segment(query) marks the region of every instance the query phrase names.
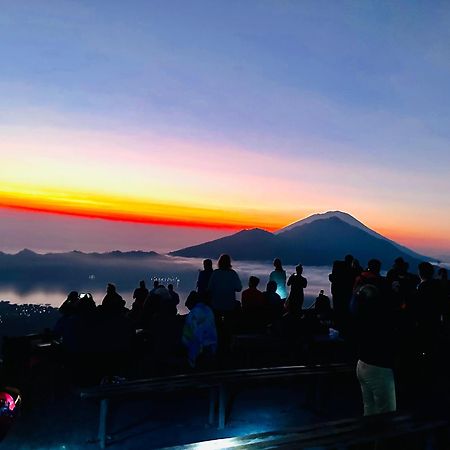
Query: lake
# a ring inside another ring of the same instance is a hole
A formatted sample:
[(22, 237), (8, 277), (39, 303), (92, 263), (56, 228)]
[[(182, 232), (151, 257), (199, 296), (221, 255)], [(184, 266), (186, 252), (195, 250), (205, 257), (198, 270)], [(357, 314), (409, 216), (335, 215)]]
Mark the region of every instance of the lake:
[[(198, 272), (202, 267), (202, 259), (195, 258), (165, 257), (163, 258), (150, 258), (144, 261), (134, 262), (126, 262), (123, 267), (117, 264), (111, 263), (106, 267), (99, 268), (98, 272), (90, 267), (85, 274), (82, 269), (66, 273), (63, 277), (58, 273), (54, 278), (50, 277), (35, 279), (25, 273), (23, 277), (16, 278), (10, 282), (0, 281), (0, 299), (18, 304), (46, 304), (57, 307), (63, 302), (69, 291), (90, 292), (97, 304), (101, 303), (105, 293), (106, 284), (110, 282), (115, 283), (118, 291), (126, 301), (128, 307), (132, 305), (132, 294), (141, 279), (145, 279), (148, 287), (152, 285), (152, 280), (157, 279), (164, 284), (172, 283), (180, 296), (179, 313), (186, 313), (184, 303), (190, 291), (195, 289)], [(308, 279), (308, 285), (305, 291), (305, 306), (308, 307), (318, 295), (320, 289), (324, 289), (329, 296), (330, 286), (328, 279), (331, 267), (319, 267), (305, 266), (303, 275)], [(255, 275), (261, 279), (259, 288), (264, 291), (270, 273), (273, 269), (272, 264), (240, 261), (235, 261), (232, 266), (238, 273), (245, 288), (251, 275)], [(296, 271), (294, 266), (284, 266), (288, 276)], [(241, 298), (239, 293), (236, 298)]]

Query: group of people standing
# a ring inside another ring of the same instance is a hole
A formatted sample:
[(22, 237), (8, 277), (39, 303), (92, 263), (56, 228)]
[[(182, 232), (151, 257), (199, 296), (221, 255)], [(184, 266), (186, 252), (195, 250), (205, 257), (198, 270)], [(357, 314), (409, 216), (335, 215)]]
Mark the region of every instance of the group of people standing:
[(409, 272), (409, 264), (400, 257), (395, 260), (393, 266), (385, 276), (381, 276), (381, 262), (376, 259), (369, 260), (367, 269), (362, 270), (350, 254), (344, 260), (335, 262), (330, 278), (336, 325), (346, 339), (356, 347), (358, 359), (357, 366), (357, 376), (360, 383), (363, 397), (365, 415), (379, 414), (396, 410), (396, 380), (401, 380), (402, 388), (411, 383), (416, 385), (410, 389), (415, 393), (408, 397), (417, 397), (421, 384), (418, 378), (428, 376), (433, 370), (437, 361), (441, 361), (440, 344), (444, 333), (449, 324), (450, 294), (446, 268), (440, 268), (436, 279), (434, 266), (428, 262), (423, 262), (418, 265), (418, 275)]
[[(250, 276), (248, 283), (248, 288), (242, 291), (243, 285), (237, 272), (232, 269), (230, 255), (224, 254), (218, 258), (217, 270), (213, 270), (213, 262), (209, 259), (203, 260), (203, 269), (199, 273), (197, 283), (197, 295), (212, 308), (217, 319), (223, 322), (234, 320), (236, 312), (240, 312), (250, 321), (263, 323), (280, 317), (287, 310), (294, 312), (301, 313), (304, 301), (304, 289), (307, 285), (307, 279), (302, 276), (303, 270), (302, 264), (296, 267), (296, 272), (288, 278), (279, 258), (274, 259), (274, 270), (270, 273), (268, 282), (265, 291), (258, 290), (260, 279), (255, 276)], [(241, 302), (237, 298), (237, 293), (241, 292)], [(290, 294), (287, 293), (287, 287), (290, 287)]]
[[(97, 307), (90, 294), (71, 293), (60, 309), (63, 316), (55, 330), (64, 339), (67, 348), (76, 351), (91, 348), (93, 342), (103, 342), (105, 346), (114, 342), (116, 351), (125, 351), (134, 334), (131, 330), (141, 328), (153, 331), (155, 346), (162, 354), (171, 352), (166, 342), (179, 343), (184, 347), (190, 366), (199, 366), (203, 360), (214, 357), (218, 351), (228, 351), (232, 334), (238, 329), (244, 332), (264, 332), (270, 324), (290, 339), (300, 330), (306, 312), (304, 308), (304, 289), (308, 286), (301, 264), (297, 265), (294, 273), (288, 277), (279, 258), (275, 258), (265, 291), (258, 290), (260, 279), (251, 275), (248, 281), (248, 288), (244, 289), (238, 273), (233, 269), (230, 256), (225, 253), (219, 257), (216, 270), (211, 259), (204, 259), (195, 288), (184, 302), (190, 313), (182, 317), (176, 313), (180, 298), (171, 284), (166, 287), (155, 281), (150, 291), (143, 280), (133, 294), (134, 302), (130, 312), (113, 284), (109, 284), (102, 304)], [(426, 261), (418, 265), (418, 275), (411, 273), (407, 262), (398, 257), (385, 277), (381, 275), (381, 261), (371, 259), (364, 271), (356, 259), (348, 255), (341, 261), (335, 261), (330, 276), (333, 309), (329, 298), (321, 291), (314, 304), (316, 316), (326, 319), (327, 325), (337, 329), (345, 340), (356, 349), (358, 360), (356, 373), (361, 386), (366, 416), (396, 410), (396, 378), (416, 364), (418, 355), (424, 360), (431, 361), (439, 358), (439, 341), (443, 329), (450, 328), (450, 292), (446, 269), (440, 267), (435, 278), (435, 267)], [(88, 332), (99, 334), (99, 328), (106, 338), (94, 339)]]

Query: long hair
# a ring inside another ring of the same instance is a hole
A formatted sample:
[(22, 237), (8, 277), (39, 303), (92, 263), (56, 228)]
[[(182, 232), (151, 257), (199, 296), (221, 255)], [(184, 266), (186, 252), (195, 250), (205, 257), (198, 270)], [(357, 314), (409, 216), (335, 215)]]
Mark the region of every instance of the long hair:
[(228, 270), (232, 268), (230, 255), (226, 254), (222, 254), (219, 258), (218, 263), (218, 268), (224, 270)]
[(280, 259), (281, 258), (275, 258), (273, 262), (273, 267), (274, 265), (275, 270), (283, 270), (282, 263)]

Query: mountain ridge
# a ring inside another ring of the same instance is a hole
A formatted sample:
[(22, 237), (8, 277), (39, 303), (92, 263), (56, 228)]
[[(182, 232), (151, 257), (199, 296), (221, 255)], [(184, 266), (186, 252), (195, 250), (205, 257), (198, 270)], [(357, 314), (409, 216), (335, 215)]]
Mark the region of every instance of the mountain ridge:
[(218, 258), (221, 253), (229, 253), (235, 260), (268, 261), (278, 256), (287, 264), (296, 264), (300, 262), (309, 265), (331, 265), (335, 259), (342, 259), (345, 254), (351, 253), (364, 264), (371, 258), (378, 258), (386, 264), (391, 264), (395, 258), (400, 257), (413, 264), (430, 259), (398, 244), (371, 230), (361, 222), (346, 213), (338, 212), (352, 218), (356, 225), (352, 225), (331, 213), (325, 218), (321, 215), (315, 215), (314, 219), (296, 222), (274, 233), (258, 229), (244, 230), (230, 236), (177, 250), (168, 254), (173, 256)]
[(276, 231), (274, 234), (280, 234), (302, 225), (324, 218), (336, 217), (349, 224), (365, 231), (373, 236), (387, 241), (391, 243), (402, 251), (415, 258), (422, 258), (424, 256), (390, 239), (371, 229), (366, 225), (348, 213), (337, 210), (334, 211), (329, 211), (322, 213), (317, 213), (300, 220), (292, 223)]

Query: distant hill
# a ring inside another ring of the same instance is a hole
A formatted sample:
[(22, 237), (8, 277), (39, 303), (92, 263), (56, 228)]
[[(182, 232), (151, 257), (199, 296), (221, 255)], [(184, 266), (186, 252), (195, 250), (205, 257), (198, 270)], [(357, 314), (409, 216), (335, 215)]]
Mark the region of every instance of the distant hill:
[[(235, 260), (245, 260), (268, 261), (279, 256), (285, 264), (296, 264), (300, 262), (306, 265), (331, 265), (335, 259), (341, 259), (348, 253), (359, 259), (364, 266), (370, 258), (379, 258), (386, 268), (390, 266), (395, 258), (400, 256), (415, 266), (419, 261), (430, 259), (401, 246), (378, 234), (347, 214), (346, 221), (339, 216), (346, 213), (336, 214), (329, 213), (324, 217), (320, 215), (300, 221), (285, 228), (276, 233), (271, 233), (258, 229), (244, 230), (230, 236), (172, 252), (171, 255), (189, 257), (217, 258), (221, 253), (229, 253)], [(350, 224), (349, 216), (358, 226)]]
[(278, 240), (274, 234), (257, 228), (240, 231), (232, 235), (221, 238), (198, 245), (190, 247), (170, 253), (174, 256), (199, 257), (206, 257), (216, 259), (223, 253), (229, 253), (235, 260), (253, 260), (262, 261), (270, 259), (277, 250)]
[(99, 286), (104, 287), (107, 282), (113, 282), (124, 285), (129, 285), (131, 280), (136, 285), (140, 279), (145, 278), (148, 274), (149, 267), (158, 267), (163, 265), (169, 258), (154, 252), (134, 251), (126, 252), (116, 251), (105, 253), (86, 253), (78, 251), (63, 253), (57, 253), (39, 254), (25, 248), (16, 254), (8, 254), (0, 252), (0, 283), (4, 285), (11, 285), (18, 289), (27, 290), (30, 286), (43, 285), (63, 285), (65, 289), (71, 290), (83, 286)]

